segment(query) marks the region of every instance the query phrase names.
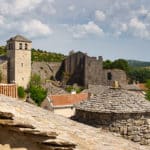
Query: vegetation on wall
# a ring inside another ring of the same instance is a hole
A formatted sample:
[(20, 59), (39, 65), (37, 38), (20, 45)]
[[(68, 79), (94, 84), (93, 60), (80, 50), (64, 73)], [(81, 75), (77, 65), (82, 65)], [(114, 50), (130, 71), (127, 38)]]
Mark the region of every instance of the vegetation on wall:
[(35, 74), (31, 77), (30, 86), (28, 90), (29, 94), (30, 92), (30, 97), (39, 105), (40, 105), (42, 101), (46, 98), (47, 94), (47, 90), (42, 87), (41, 84), (41, 79), (39, 75)]
[(76, 93), (79, 93), (85, 88), (77, 86), (72, 86), (70, 85), (66, 87), (65, 90), (70, 93), (73, 91), (76, 91)]

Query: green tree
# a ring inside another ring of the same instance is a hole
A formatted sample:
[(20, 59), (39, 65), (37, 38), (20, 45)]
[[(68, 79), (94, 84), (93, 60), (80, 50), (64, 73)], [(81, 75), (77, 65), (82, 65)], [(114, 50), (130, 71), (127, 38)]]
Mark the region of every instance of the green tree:
[(32, 85), (39, 86), (41, 83), (41, 79), (40, 75), (36, 74), (33, 74), (31, 77), (30, 85)]
[(39, 105), (40, 105), (42, 101), (46, 98), (47, 94), (47, 90), (46, 90), (40, 86), (31, 85), (30, 88), (30, 97)]
[(38, 105), (40, 105), (42, 101), (46, 98), (47, 94), (47, 90), (42, 87), (41, 84), (41, 79), (39, 75), (35, 74), (31, 77), (31, 78), (29, 90), (30, 96)]
[(129, 73), (128, 71), (128, 76), (132, 83), (132, 81), (139, 81), (141, 83), (145, 83), (149, 78), (150, 80), (150, 69), (142, 68), (130, 68)]
[(103, 62), (103, 68), (106, 69), (112, 69), (112, 61), (108, 60), (107, 60)]
[(115, 60), (112, 64), (112, 68), (115, 68), (123, 70), (126, 72), (130, 71), (129, 70), (129, 66), (127, 61), (123, 59), (117, 59), (119, 60)]

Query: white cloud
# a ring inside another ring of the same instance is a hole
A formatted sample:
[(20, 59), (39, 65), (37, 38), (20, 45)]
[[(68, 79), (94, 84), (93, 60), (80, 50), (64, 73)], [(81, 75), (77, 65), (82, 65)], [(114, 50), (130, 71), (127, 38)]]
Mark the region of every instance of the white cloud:
[(0, 15), (0, 25), (4, 25), (4, 17)]
[(99, 10), (96, 10), (95, 12), (95, 16), (96, 20), (100, 21), (104, 21), (106, 18), (106, 16), (104, 12)]
[(150, 37), (150, 30), (149, 32), (147, 24), (144, 23), (137, 18), (132, 18), (129, 23), (130, 30), (131, 34), (132, 32), (134, 36), (138, 37), (145, 38), (149, 39)]
[(146, 28), (145, 24), (136, 18), (132, 18), (130, 21), (129, 26), (136, 29), (141, 30), (145, 30)]
[(75, 6), (74, 5), (70, 5), (68, 8), (68, 10), (73, 11), (75, 10)]
[(91, 21), (86, 24), (81, 24), (83, 25), (78, 24), (78, 25), (72, 27), (72, 29), (71, 29), (73, 33), (73, 37), (76, 38), (82, 38), (90, 34), (91, 35), (102, 35), (103, 33), (103, 29), (102, 29), (96, 24), (92, 21)]
[(22, 30), (25, 34), (26, 33), (31, 37), (35, 37), (46, 36), (52, 34), (53, 32), (52, 30), (48, 25), (44, 24), (38, 20), (34, 20), (34, 19), (28, 22), (23, 22), (22, 25)]
[(41, 0), (2, 0), (1, 4), (0, 11), (1, 14), (10, 15), (20, 15), (21, 13), (28, 12), (28, 11), (33, 9), (39, 4), (43, 1)]

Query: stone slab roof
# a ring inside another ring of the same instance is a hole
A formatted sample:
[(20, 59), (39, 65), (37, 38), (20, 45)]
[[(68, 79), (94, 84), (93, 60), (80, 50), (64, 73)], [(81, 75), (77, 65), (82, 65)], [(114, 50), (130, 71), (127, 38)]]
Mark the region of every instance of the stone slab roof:
[(17, 35), (15, 36), (10, 38), (8, 41), (15, 41), (26, 42), (30, 42), (31, 44), (32, 41), (21, 35)]
[(97, 93), (94, 97), (87, 101), (84, 101), (80, 103), (80, 104), (76, 106), (77, 109), (94, 112), (107, 113), (139, 113), (150, 112), (150, 102), (145, 99), (143, 95), (139, 92), (135, 92), (121, 89), (118, 89), (104, 88), (103, 91), (101, 91), (99, 95), (97, 91)]
[[(2, 139), (0, 136), (0, 147), (10, 143), (11, 148), (13, 149), (17, 147), (18, 150), (22, 149), (24, 144), (26, 146), (28, 150), (41, 150), (52, 149), (57, 150), (55, 149), (64, 150), (101, 150), (99, 149), (106, 150), (121, 150), (125, 149), (132, 150), (149, 150), (150, 147), (140, 146), (140, 145), (124, 139), (123, 138), (114, 136), (113, 134), (102, 130), (82, 124), (76, 122), (60, 116), (53, 114), (53, 113), (38, 107), (21, 101), (19, 100), (10, 98), (0, 95), (0, 131), (2, 135)], [(25, 144), (27, 139), (29, 144), (33, 140), (32, 147), (36, 144), (40, 145), (34, 149)], [(6, 135), (5, 131), (9, 132), (14, 137), (10, 136), (3, 140), (4, 136)], [(21, 137), (17, 139), (17, 137), (22, 135), (26, 139), (22, 141)], [(18, 147), (18, 143), (22, 147), (20, 148)], [(15, 139), (16, 136), (16, 141)], [(12, 140), (12, 145), (11, 143)]]

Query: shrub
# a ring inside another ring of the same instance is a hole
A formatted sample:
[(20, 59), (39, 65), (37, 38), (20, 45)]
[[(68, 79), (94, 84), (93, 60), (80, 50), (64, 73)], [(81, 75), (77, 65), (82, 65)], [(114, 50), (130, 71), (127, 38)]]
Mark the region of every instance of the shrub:
[(29, 90), (30, 94), (30, 97), (39, 105), (40, 105), (42, 101), (46, 98), (47, 94), (47, 90), (46, 90), (40, 86), (31, 85)]
[(150, 101), (150, 91), (147, 91), (145, 97), (146, 99)]
[(21, 86), (19, 86), (18, 89), (18, 97), (21, 98), (25, 98), (26, 93), (25, 92), (24, 88)]

